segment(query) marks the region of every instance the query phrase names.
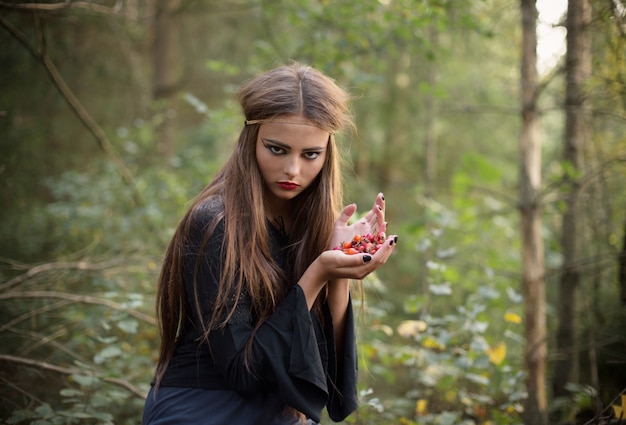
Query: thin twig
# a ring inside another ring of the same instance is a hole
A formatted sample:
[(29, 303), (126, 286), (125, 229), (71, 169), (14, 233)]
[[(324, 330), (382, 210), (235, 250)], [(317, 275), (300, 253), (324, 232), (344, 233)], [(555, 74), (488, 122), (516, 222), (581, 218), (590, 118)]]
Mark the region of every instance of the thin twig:
[(30, 52), (45, 69), (54, 84), (80, 121), (95, 138), (101, 148), (112, 160), (121, 172), (122, 178), (125, 182), (133, 191), (133, 199), (136, 205), (143, 205), (144, 201), (142, 195), (137, 189), (132, 174), (116, 151), (103, 130), (87, 111), (59, 73), (54, 63), (45, 51), (37, 51), (20, 31), (1, 15), (0, 18), (0, 24)]
[(54, 346), (58, 349), (61, 344), (55, 343), (55, 339), (67, 334), (66, 329), (60, 328), (53, 333), (45, 336), (32, 332), (26, 333), (29, 331), (21, 332), (19, 329), (11, 328), (6, 331), (11, 331), (19, 335), (27, 336), (36, 341), (33, 342), (24, 341), (22, 347), (14, 351), (14, 354), (18, 355), (21, 357), (25, 357), (40, 347), (49, 344)]
[[(592, 419), (584, 424), (582, 425), (592, 425), (593, 421), (597, 419), (603, 415), (606, 412), (611, 409), (613, 404), (617, 402), (617, 401), (622, 395), (626, 394), (626, 388), (624, 388), (609, 404)], [(618, 423), (621, 423), (621, 416)]]
[(114, 7), (109, 7), (93, 3), (93, 2), (78, 1), (64, 0), (66, 1), (55, 3), (8, 3), (0, 0), (0, 7), (11, 9), (27, 10), (32, 11), (53, 11), (72, 8), (80, 8), (107, 15), (116, 14), (121, 10), (123, 2), (119, 0), (116, 3)]
[(7, 387), (12, 389), (17, 392), (21, 393), (21, 394), (29, 399), (38, 403), (39, 404), (43, 404), (44, 402), (34, 395), (28, 392), (7, 379), (1, 378), (0, 377), (1, 382)]
[(110, 300), (87, 295), (74, 294), (57, 291), (21, 291), (17, 292), (13, 292), (0, 294), (0, 300), (3, 300), (19, 298), (56, 298), (72, 302), (100, 305), (116, 310), (123, 311), (136, 318), (152, 325), (156, 325), (156, 321), (154, 317), (126, 307), (120, 303)]
[[(52, 339), (67, 333), (67, 329), (62, 328), (54, 334), (49, 336), (44, 336), (38, 333), (12, 327), (7, 327), (5, 330), (14, 334), (39, 341), (35, 346), (40, 346), (43, 344), (48, 344), (52, 346), (56, 349), (65, 353), (76, 360), (84, 361), (83, 357), (68, 348), (67, 346)], [(28, 352), (22, 351), (19, 354), (23, 356)], [(32, 347), (25, 351), (32, 351)]]
[(39, 315), (46, 312), (61, 308), (70, 303), (70, 301), (62, 300), (50, 305), (47, 305), (35, 310), (31, 310), (17, 317), (10, 321), (5, 323), (0, 326), (0, 333), (1, 333), (15, 325), (19, 323)]
[(60, 262), (48, 263), (36, 266), (29, 269), (24, 273), (11, 279), (0, 285), (0, 292), (17, 285), (25, 281), (30, 279), (39, 274), (53, 270), (62, 270), (66, 269), (75, 270), (84, 270), (88, 271), (95, 270), (102, 270), (110, 267), (114, 262), (95, 263), (91, 263), (84, 261), (79, 261), (75, 262)]
[(92, 376), (105, 382), (113, 384), (124, 388), (136, 396), (142, 399), (145, 399), (145, 392), (124, 379), (118, 378), (113, 378), (102, 376), (92, 371), (85, 370), (74, 368), (69, 368), (52, 364), (46, 362), (9, 355), (0, 354), (0, 361), (3, 361), (36, 367), (40, 369), (51, 371), (67, 375), (77, 375)]

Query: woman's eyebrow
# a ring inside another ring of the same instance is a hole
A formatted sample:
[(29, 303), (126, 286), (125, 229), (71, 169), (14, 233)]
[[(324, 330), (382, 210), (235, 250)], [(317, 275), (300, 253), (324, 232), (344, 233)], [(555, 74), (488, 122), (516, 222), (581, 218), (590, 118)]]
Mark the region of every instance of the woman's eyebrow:
[[(270, 143), (282, 148), (286, 150), (290, 150), (293, 149), (289, 145), (274, 139), (264, 138), (262, 138), (262, 141), (266, 143)], [(322, 146), (317, 146), (319, 147), (314, 147), (304, 148), (303, 151), (308, 151), (306, 152), (314, 151), (318, 152), (320, 151), (324, 151), (326, 148)]]
[(265, 143), (270, 143), (278, 146), (286, 150), (290, 150), (291, 148), (290, 146), (286, 144), (274, 139), (262, 138), (262, 141)]

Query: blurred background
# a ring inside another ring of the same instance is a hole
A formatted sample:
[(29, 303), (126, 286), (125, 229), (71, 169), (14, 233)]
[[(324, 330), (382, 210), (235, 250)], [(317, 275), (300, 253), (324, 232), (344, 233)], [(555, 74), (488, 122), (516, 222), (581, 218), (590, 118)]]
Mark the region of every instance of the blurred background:
[[(536, 15), (534, 1), (490, 0), (459, 1), (447, 0), (66, 0), (4, 0), (0, 10), (0, 419), (11, 424), (138, 424), (157, 358), (158, 332), (155, 324), (154, 297), (161, 260), (174, 229), (189, 203), (230, 155), (244, 121), (233, 95), (238, 85), (257, 73), (292, 60), (318, 67), (351, 92), (358, 132), (337, 135), (345, 156), (346, 199), (366, 212), (378, 192), (385, 193), (389, 232), (400, 234), (399, 244), (388, 264), (365, 283), (365, 298), (359, 302), (360, 409), (345, 421), (352, 424), (531, 424), (533, 409), (552, 423), (577, 423), (619, 415), (626, 406), (626, 22), (626, 5), (620, 0), (573, 0), (567, 1), (545, 0)], [(524, 50), (524, 28), (539, 29), (538, 58)], [(534, 222), (534, 244), (526, 237), (527, 218)]]

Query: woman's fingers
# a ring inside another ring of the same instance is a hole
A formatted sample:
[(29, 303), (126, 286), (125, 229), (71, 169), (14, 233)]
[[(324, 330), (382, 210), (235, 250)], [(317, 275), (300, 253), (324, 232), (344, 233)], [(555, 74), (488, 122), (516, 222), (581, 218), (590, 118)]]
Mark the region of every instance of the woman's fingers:
[(376, 198), (373, 207), (368, 212), (357, 224), (367, 233), (386, 232), (385, 211), (385, 203), (383, 194), (379, 193)]
[(369, 224), (374, 234), (374, 231), (381, 232), (386, 232), (385, 209), (384, 195), (380, 192), (377, 196), (371, 211), (370, 210)]
[(353, 203), (346, 206), (344, 208), (342, 212), (338, 218), (336, 222), (336, 226), (346, 226), (352, 216), (356, 211), (357, 207), (357, 205)]
[(343, 278), (362, 279), (386, 263), (387, 260), (393, 251), (398, 239), (397, 235), (393, 235), (388, 237), (374, 254), (357, 254), (351, 255), (345, 254), (339, 250), (327, 251), (328, 255), (332, 256), (332, 260), (325, 262), (328, 274), (336, 278)]

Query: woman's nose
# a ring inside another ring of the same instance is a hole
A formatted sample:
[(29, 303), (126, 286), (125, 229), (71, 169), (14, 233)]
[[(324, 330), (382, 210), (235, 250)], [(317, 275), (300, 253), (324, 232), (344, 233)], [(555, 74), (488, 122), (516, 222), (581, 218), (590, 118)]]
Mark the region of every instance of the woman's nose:
[(299, 158), (295, 157), (290, 157), (292, 158), (287, 158), (286, 161), (284, 170), (285, 174), (292, 178), (298, 175), (299, 174), (300, 166), (300, 162)]

